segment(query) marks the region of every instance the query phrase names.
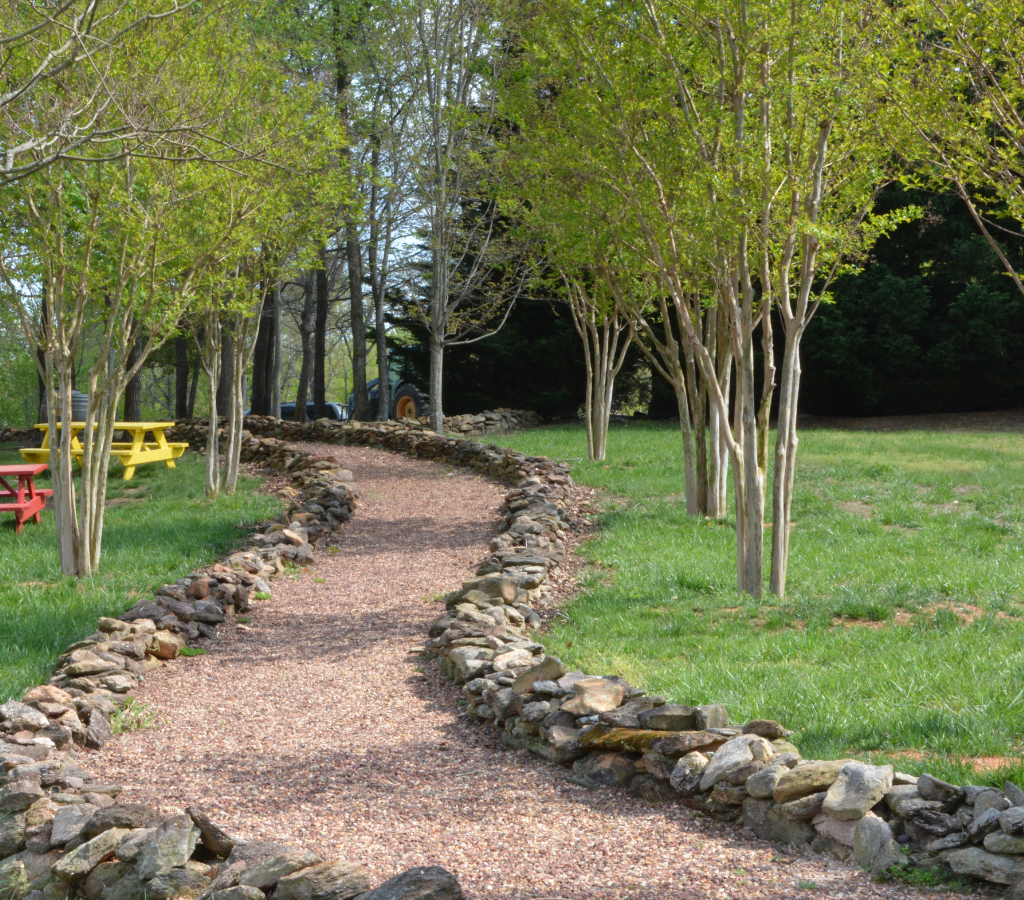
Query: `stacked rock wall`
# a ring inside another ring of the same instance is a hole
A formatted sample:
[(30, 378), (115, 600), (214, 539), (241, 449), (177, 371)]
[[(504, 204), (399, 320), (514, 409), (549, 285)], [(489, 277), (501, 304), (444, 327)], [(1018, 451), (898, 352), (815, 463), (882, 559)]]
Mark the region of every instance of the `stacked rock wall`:
[(512, 410), (500, 408), (474, 415), (466, 414), (444, 418), (444, 428), (447, 432), (467, 437), (496, 434), (510, 434), (525, 428), (537, 427), (543, 423), (538, 413), (524, 410)]
[[(1008, 781), (1002, 790), (981, 786), (954, 786), (927, 775), (917, 777), (853, 760), (805, 760), (780, 723), (762, 720), (733, 725), (723, 705), (685, 706), (647, 693), (616, 676), (571, 672), (528, 634), (541, 623), (532, 607), (546, 595), (548, 575), (564, 555), (569, 479), (567, 468), (543, 458), (433, 434), (417, 424), (384, 423), (369, 425), (318, 422), (288, 437), (345, 444), (363, 444), (468, 466), (515, 483), (505, 498), (506, 528), (493, 542), (475, 577), (446, 597), (446, 613), (431, 626), (427, 649), (438, 656), (442, 670), (462, 686), (469, 718), (501, 730), (504, 742), (572, 768), (572, 779), (590, 787), (624, 789), (653, 803), (675, 798), (698, 810), (747, 825), (758, 837), (851, 859), (878, 873), (897, 866), (946, 866), (954, 872), (1002, 884), (1021, 883), (1019, 896), (1024, 899), (1024, 791)], [(250, 430), (273, 429), (280, 423), (246, 421)]]
[(131, 694), (153, 668), (180, 655), (186, 644), (199, 638), (216, 639), (218, 626), (237, 612), (245, 612), (256, 594), (269, 600), (272, 579), (290, 562), (300, 565), (314, 562), (314, 549), (325, 547), (358, 505), (351, 474), (311, 454), (285, 449), (279, 441), (246, 441), (246, 455), (298, 473), (280, 493), (289, 503), (282, 517), (251, 535), (245, 547), (220, 562), (157, 590), (151, 598), (137, 602), (119, 618), (100, 618), (96, 632), (67, 648), (48, 683), (29, 689), (21, 699), (0, 705), (0, 899), (6, 900), (63, 900), (70, 896), (99, 900), (166, 900), (174, 897), (207, 900), (304, 900), (311, 898), (378, 900), (460, 900), (464, 897), (454, 876), (439, 867), (412, 868), (373, 890), (365, 868), (344, 860), (327, 860), (277, 842), (238, 843), (227, 836), (197, 807), (167, 817), (151, 805), (119, 803), (120, 785), (98, 782), (87, 768), (81, 749), (97, 749), (113, 738), (119, 720), (132, 713)]

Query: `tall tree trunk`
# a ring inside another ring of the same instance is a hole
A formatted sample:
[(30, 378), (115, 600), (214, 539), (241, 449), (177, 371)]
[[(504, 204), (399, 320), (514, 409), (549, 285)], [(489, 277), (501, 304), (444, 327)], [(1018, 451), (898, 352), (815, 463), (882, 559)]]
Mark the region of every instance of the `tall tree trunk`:
[(218, 311), (212, 310), (205, 314), (204, 326), (196, 335), (199, 354), (199, 362), (206, 373), (209, 404), (205, 465), (206, 492), (208, 497), (213, 498), (219, 494), (221, 481), (220, 472), (219, 441), (219, 385), (222, 380), (222, 369), (224, 344), (220, 319)]
[(259, 328), (253, 353), (251, 388), (251, 410), (254, 415), (269, 415), (271, 411), (271, 389), (273, 355), (275, 343), (275, 322), (273, 307), (267, 303), (259, 319)]
[(803, 329), (797, 327), (793, 327), (787, 334), (780, 388), (780, 399), (774, 465), (773, 500), (773, 523), (770, 591), (780, 597), (785, 596), (790, 538), (789, 530), (798, 442), (796, 424), (800, 377), (800, 345)]
[(308, 387), (313, 363), (312, 337), (316, 302), (317, 281), (314, 273), (310, 273), (309, 286), (305, 296), (300, 322), (300, 329), (302, 358), (296, 400), (296, 404), (293, 420), (297, 422), (305, 422)]
[[(124, 422), (137, 422), (142, 421), (142, 373), (140, 369), (128, 383), (125, 389), (124, 408)], [(141, 334), (137, 334), (128, 353), (127, 362), (127, 368), (131, 369), (137, 362), (141, 354), (143, 347)]]
[(177, 335), (174, 340), (175, 346), (175, 418), (180, 420), (190, 416), (189, 391), (189, 372), (188, 343), (185, 335)]
[(431, 333), (430, 344), (430, 380), (429, 424), (432, 430), (439, 434), (443, 433), (443, 421), (442, 392), (444, 345)]
[(216, 396), (217, 406), (224, 414), (228, 409), (230, 404), (232, 372), (232, 344), (230, 330), (230, 326), (222, 323), (221, 330), (221, 358), (219, 376), (216, 389)]
[(369, 403), (366, 378), (367, 356), (366, 328), (361, 251), (357, 229), (354, 222), (346, 226), (346, 251), (348, 270), (350, 298), (350, 313), (352, 341), (353, 395), (354, 396), (353, 417), (358, 420), (365, 420), (369, 418)]
[(271, 414), (276, 418), (281, 419), (281, 383), (283, 359), (283, 322), (281, 292), (279, 283), (273, 290), (274, 341), (273, 358), (273, 374), (272, 379)]
[(326, 253), (321, 249), (321, 267), (315, 271), (316, 287), (316, 299), (313, 378), (314, 420), (326, 417), (326, 336), (329, 305), (329, 286), (326, 265)]

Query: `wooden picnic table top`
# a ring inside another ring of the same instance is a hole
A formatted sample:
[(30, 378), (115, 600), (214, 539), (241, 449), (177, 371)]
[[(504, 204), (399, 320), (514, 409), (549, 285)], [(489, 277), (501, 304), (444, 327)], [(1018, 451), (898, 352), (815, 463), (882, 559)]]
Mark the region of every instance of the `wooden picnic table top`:
[(38, 464), (20, 464), (0, 465), (0, 477), (7, 476), (31, 477), (39, 474), (48, 468), (48, 464), (44, 463)]

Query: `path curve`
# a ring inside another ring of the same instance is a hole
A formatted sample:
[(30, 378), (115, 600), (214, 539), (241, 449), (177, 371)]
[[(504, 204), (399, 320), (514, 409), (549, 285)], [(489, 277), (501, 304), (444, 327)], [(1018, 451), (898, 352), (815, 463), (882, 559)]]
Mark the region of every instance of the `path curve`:
[(250, 632), (224, 625), (220, 642), (205, 656), (182, 660), (149, 676), (136, 697), (160, 709), (160, 727), (121, 736), (87, 759), (96, 776), (125, 785), (125, 801), (151, 801), (173, 810), (201, 804), (228, 833), (244, 839), (276, 839), (365, 864), (375, 884), (412, 865), (440, 864), (456, 873), (471, 900), (704, 900), (708, 898), (902, 898), (920, 895), (895, 885), (873, 885), (862, 872), (823, 859), (783, 854), (775, 845), (744, 839), (736, 825), (720, 826), (674, 803), (654, 808), (621, 793), (591, 792), (567, 783), (565, 770), (503, 746), (495, 731), (467, 723), (456, 705), (460, 693), (407, 651), (421, 642), (439, 607), (422, 599), (451, 589), (471, 574), (497, 529), (501, 486), (450, 467), (367, 448), (299, 445), (332, 454), (357, 476), (362, 502), (335, 553), (319, 553), (315, 567), (275, 583), (273, 601), (255, 604)]

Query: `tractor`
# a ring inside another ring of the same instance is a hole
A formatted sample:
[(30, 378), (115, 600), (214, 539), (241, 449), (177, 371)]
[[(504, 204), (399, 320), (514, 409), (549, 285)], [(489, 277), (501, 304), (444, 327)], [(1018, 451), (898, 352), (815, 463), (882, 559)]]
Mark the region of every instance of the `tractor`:
[[(388, 419), (402, 418), (415, 419), (428, 415), (429, 398), (419, 391), (417, 387), (404, 379), (401, 365), (398, 359), (389, 354), (388, 372), (390, 389), (390, 406)], [(373, 421), (377, 418), (379, 405), (379, 379), (374, 379), (367, 384), (370, 406), (370, 417)], [(354, 394), (350, 394), (348, 409), (350, 419), (354, 408)]]

